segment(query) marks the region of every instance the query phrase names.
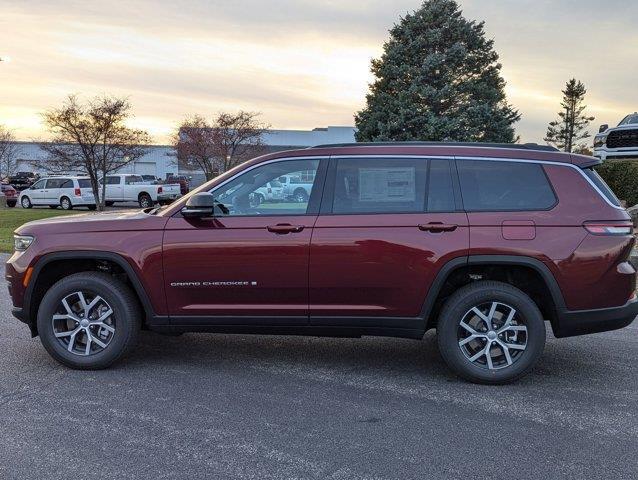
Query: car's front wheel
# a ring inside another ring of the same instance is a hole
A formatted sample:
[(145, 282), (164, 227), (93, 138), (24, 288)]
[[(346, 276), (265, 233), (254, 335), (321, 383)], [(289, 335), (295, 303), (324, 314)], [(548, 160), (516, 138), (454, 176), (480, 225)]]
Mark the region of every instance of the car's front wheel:
[(511, 382), (524, 375), (534, 366), (541, 356), (545, 345), (545, 327), (543, 317), (534, 301), (520, 290), (508, 284), (492, 281), (479, 281), (463, 287), (454, 293), (445, 303), (438, 319), (437, 334), (440, 353), (450, 368), (460, 376), (472, 382), (490, 384), (502, 384)]
[(64, 278), (53, 285), (45, 294), (38, 310), (37, 323), (38, 332), (42, 343), (51, 356), (64, 365), (77, 369), (101, 369), (109, 366), (118, 360), (134, 347), (140, 328), (140, 309), (133, 293), (127, 286), (107, 274), (98, 272), (82, 272)]
[(22, 208), (28, 209), (32, 208), (32, 204), (28, 196), (23, 196), (21, 200), (21, 204)]

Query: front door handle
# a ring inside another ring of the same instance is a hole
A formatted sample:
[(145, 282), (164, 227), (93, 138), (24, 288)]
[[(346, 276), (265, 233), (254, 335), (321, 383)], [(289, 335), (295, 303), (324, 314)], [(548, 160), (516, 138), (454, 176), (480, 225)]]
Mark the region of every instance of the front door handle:
[(268, 231), (273, 233), (280, 234), (296, 233), (300, 232), (304, 229), (303, 225), (279, 224), (275, 225), (267, 226)]
[(446, 224), (439, 222), (430, 222), (432, 223), (418, 225), (419, 230), (434, 233), (449, 232), (453, 231), (457, 229), (458, 225), (454, 224)]

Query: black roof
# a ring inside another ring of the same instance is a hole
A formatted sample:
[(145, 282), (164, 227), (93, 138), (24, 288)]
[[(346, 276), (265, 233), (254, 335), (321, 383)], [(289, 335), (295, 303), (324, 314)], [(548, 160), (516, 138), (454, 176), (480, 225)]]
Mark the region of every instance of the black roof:
[(546, 151), (550, 151), (554, 152), (559, 151), (557, 148), (547, 145), (541, 145), (534, 143), (526, 143), (522, 144), (508, 143), (458, 142), (445, 142), (423, 141), (398, 141), (396, 142), (363, 142), (353, 143), (325, 144), (314, 146), (308, 148), (332, 148), (345, 147), (368, 146), (446, 146), (453, 147), (457, 146), (462, 147), (482, 147), (525, 150)]

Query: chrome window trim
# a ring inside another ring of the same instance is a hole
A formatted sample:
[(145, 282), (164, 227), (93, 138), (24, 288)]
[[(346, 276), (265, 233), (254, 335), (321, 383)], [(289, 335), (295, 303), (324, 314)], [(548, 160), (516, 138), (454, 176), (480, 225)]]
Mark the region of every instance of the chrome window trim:
[(329, 160), (330, 156), (322, 155), (324, 156), (313, 156), (291, 157), (283, 157), (274, 159), (259, 163), (238, 172), (234, 175), (210, 190), (202, 190), (213, 194), (217, 189), (239, 177), (239, 176), (256, 168), (273, 163), (289, 161), (310, 160)]
[[(384, 155), (375, 154), (361, 155), (334, 155), (330, 158), (395, 158), (418, 157), (426, 159), (433, 159), (478, 160), (525, 163), (532, 163), (557, 166), (568, 167), (576, 170), (608, 205), (618, 210), (625, 211), (622, 206), (617, 206), (610, 202), (603, 193), (584, 172), (583, 169), (571, 163), (565, 162), (551, 161), (532, 159), (520, 159), (509, 157), (487, 157), (465, 156), (439, 156), (418, 154), (412, 155), (390, 155), (392, 154)], [(488, 147), (457, 147), (460, 148), (490, 148)]]

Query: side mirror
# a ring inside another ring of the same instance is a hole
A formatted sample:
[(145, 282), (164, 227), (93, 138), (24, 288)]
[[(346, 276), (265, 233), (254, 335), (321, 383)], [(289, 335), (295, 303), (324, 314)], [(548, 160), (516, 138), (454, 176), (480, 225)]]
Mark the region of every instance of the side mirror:
[(608, 124), (604, 124), (599, 127), (599, 133), (601, 133), (605, 131), (609, 128), (609, 126)]
[(180, 211), (185, 218), (204, 218), (213, 217), (214, 215), (215, 200), (213, 194), (206, 192), (200, 192), (190, 197), (187, 201), (185, 207)]

